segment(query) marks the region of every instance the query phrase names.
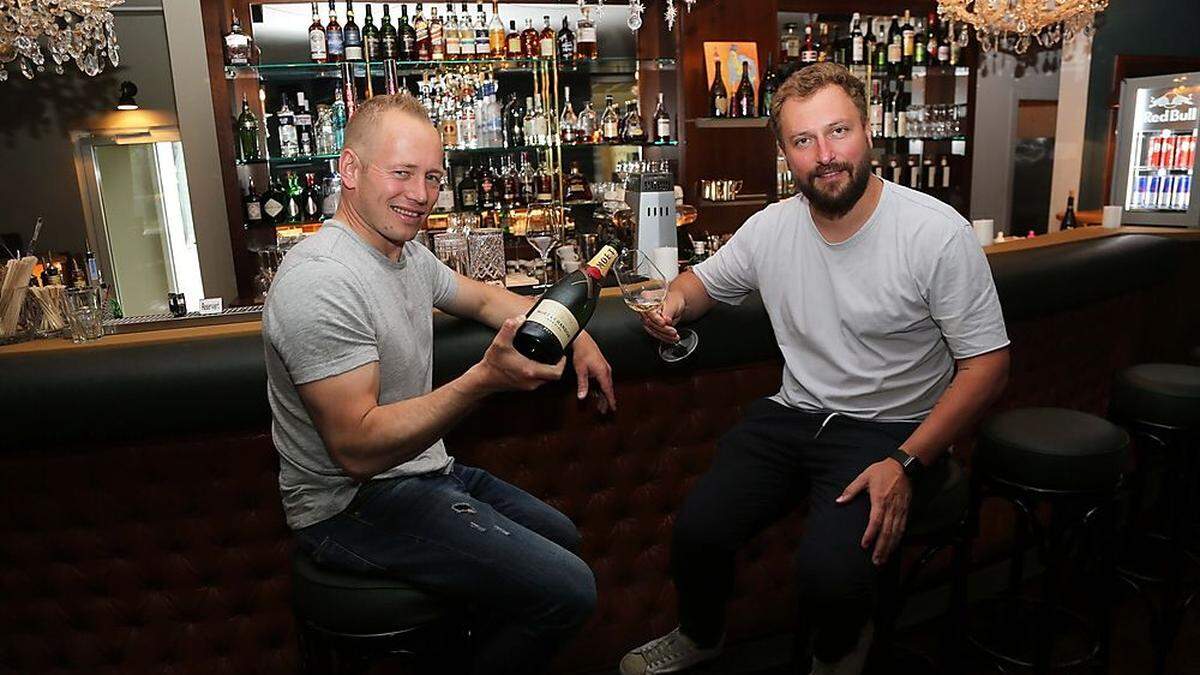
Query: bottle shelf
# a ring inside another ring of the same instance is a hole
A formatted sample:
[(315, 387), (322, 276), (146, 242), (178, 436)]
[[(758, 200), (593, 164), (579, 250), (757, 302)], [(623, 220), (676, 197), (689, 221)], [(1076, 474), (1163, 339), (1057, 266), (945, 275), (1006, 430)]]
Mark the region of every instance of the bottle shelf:
[(1134, 171), (1140, 173), (1154, 173), (1163, 172), (1167, 174), (1176, 175), (1191, 174), (1191, 167), (1176, 168), (1160, 167), (1144, 166), (1134, 167)]
[(768, 126), (769, 121), (769, 117), (735, 118), (725, 118), (701, 117), (687, 120), (699, 128), (764, 128)]
[[(477, 148), (468, 148), (448, 147), (444, 148), (445, 152), (456, 156), (467, 155), (490, 155), (542, 150), (551, 148), (556, 146), (549, 144), (529, 144), (531, 145)], [(586, 149), (612, 147), (673, 147), (678, 146), (679, 142), (674, 140), (665, 142), (627, 142), (603, 143), (576, 143), (568, 144), (564, 143), (557, 146), (565, 150), (572, 149)]]
[[(347, 62), (324, 63), (308, 62), (293, 62), (224, 67), (226, 80), (234, 80), (239, 78), (278, 79), (340, 78)], [(521, 59), (452, 59), (434, 61), (395, 61), (397, 75), (402, 76), (420, 74), (446, 67), (488, 67), (498, 72), (531, 72), (540, 64), (547, 64), (552, 60), (543, 58)], [(658, 70), (674, 70), (677, 66), (676, 59), (644, 59), (605, 57), (597, 59), (558, 63), (559, 72), (578, 72), (596, 75), (632, 75), (641, 69)], [(385, 61), (369, 63), (370, 71), (373, 77), (384, 77)], [(351, 62), (356, 77), (365, 77), (368, 64), (363, 62)]]
[(645, 141), (647, 142), (627, 142), (623, 141), (610, 143), (565, 143), (561, 144), (562, 149), (581, 148), (625, 147), (674, 147), (680, 145), (676, 139), (671, 141), (661, 142)]
[(872, 140), (876, 142), (899, 141), (921, 141), (925, 142), (942, 141), (948, 142), (953, 141), (964, 141), (968, 139), (965, 135), (953, 135), (955, 136), (932, 137), (925, 136), (921, 137), (915, 136), (894, 136), (890, 137), (882, 136), (873, 136)]
[(273, 157), (250, 160), (235, 160), (237, 165), (254, 165), (267, 164), (272, 166), (283, 165), (298, 165), (309, 164), (321, 161), (326, 161), (339, 158), (340, 153), (322, 154), (305, 156), (287, 157)]

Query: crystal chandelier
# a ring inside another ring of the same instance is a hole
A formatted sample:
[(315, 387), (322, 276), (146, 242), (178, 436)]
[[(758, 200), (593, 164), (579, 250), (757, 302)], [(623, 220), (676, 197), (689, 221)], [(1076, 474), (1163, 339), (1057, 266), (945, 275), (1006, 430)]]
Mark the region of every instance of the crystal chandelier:
[(959, 44), (965, 46), (968, 39), (966, 23), (974, 26), (981, 50), (994, 53), (1002, 41), (1011, 38), (1016, 40), (1012, 45), (1017, 54), (1026, 52), (1035, 38), (1042, 47), (1051, 47), (1064, 38), (1069, 41), (1079, 34), (1089, 38), (1094, 34), (1094, 15), (1107, 9), (1108, 0), (938, 0), (938, 13), (941, 19), (959, 21), (962, 28), (958, 35)]
[(119, 50), (110, 9), (125, 0), (0, 0), (0, 82), (8, 79), (8, 69), (15, 66), (28, 79), (46, 70), (47, 60), (42, 48), (48, 50), (53, 72), (62, 75), (64, 63), (74, 60), (77, 67), (88, 76), (95, 76), (103, 70), (105, 57), (114, 66), (119, 65)]

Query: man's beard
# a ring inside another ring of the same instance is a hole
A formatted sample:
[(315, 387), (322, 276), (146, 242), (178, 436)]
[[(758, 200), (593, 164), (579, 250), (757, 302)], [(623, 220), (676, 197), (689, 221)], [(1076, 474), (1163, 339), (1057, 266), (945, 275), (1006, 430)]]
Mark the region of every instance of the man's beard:
[[(865, 159), (857, 165), (846, 163), (837, 163), (820, 167), (812, 172), (807, 179), (798, 183), (799, 190), (808, 200), (812, 207), (822, 214), (835, 219), (843, 216), (852, 209), (865, 192), (870, 178), (870, 163)], [(850, 178), (844, 186), (832, 193), (816, 188), (815, 181), (821, 172), (833, 172), (840, 170), (846, 171)]]

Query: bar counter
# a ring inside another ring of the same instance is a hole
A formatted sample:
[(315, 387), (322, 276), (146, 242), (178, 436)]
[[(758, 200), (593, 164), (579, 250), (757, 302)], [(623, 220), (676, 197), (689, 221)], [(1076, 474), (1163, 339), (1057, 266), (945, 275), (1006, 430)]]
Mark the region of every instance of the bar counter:
[[(251, 322), (108, 337), (81, 347), (61, 340), (0, 347), (0, 400), (8, 425), (0, 466), (0, 501), (7, 516), (0, 527), (0, 569), (6, 610), (0, 637), (3, 667), (25, 673), (105, 667), (117, 671), (209, 664), (212, 672), (293, 672), (296, 655), (288, 592), (289, 535), (280, 511), (259, 323)], [(589, 626), (558, 661), (554, 673), (613, 667), (624, 651), (675, 627), (673, 591), (666, 572), (671, 521), (694, 479), (707, 469), (717, 438), (735, 423), (746, 404), (779, 388), (781, 361), (762, 303), (754, 296), (738, 307), (721, 305), (694, 325), (701, 343), (693, 357), (674, 367), (659, 362), (652, 341), (619, 297), (606, 296), (588, 327), (613, 365), (619, 411), (602, 417), (589, 402), (576, 402), (570, 377), (532, 393), (494, 396), (469, 415), (446, 439), (451, 454), (527, 489), (569, 515), (583, 533), (583, 555), (596, 574), (601, 604)], [(1056, 405), (1104, 415), (1112, 373), (1128, 364), (1152, 360), (1180, 361), (1200, 339), (1200, 231), (1086, 228), (987, 248), (1013, 345), (1010, 385), (996, 409), (1027, 405)], [(743, 555), (728, 628), (730, 642), (787, 632), (792, 614), (787, 588), (794, 540), (803, 519), (794, 515), (755, 540)], [(438, 313), (435, 320), (435, 381), (441, 384), (480, 358), (492, 334), (481, 326)], [(1009, 514), (988, 509), (973, 553), (978, 565), (995, 560)], [(970, 468), (971, 435), (956, 443), (956, 455)]]

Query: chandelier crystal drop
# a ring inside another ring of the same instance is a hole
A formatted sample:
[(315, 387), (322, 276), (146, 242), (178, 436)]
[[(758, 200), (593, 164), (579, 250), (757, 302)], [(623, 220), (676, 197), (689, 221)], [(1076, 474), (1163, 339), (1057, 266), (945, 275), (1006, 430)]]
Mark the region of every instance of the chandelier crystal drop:
[(10, 69), (15, 69), (30, 80), (50, 67), (56, 74), (62, 74), (66, 63), (72, 60), (85, 75), (94, 76), (103, 71), (105, 58), (114, 66), (119, 65), (119, 52), (111, 9), (125, 0), (0, 0), (0, 81), (7, 80)]
[(1065, 39), (1069, 41), (1077, 36), (1092, 37), (1095, 31), (1094, 16), (1108, 7), (1108, 0), (938, 0), (937, 12), (942, 20), (953, 20), (962, 26), (957, 41), (964, 46), (968, 38), (966, 24), (973, 25), (981, 50), (994, 53), (1005, 43), (1018, 53), (1025, 53), (1035, 40), (1042, 47), (1050, 47)]

